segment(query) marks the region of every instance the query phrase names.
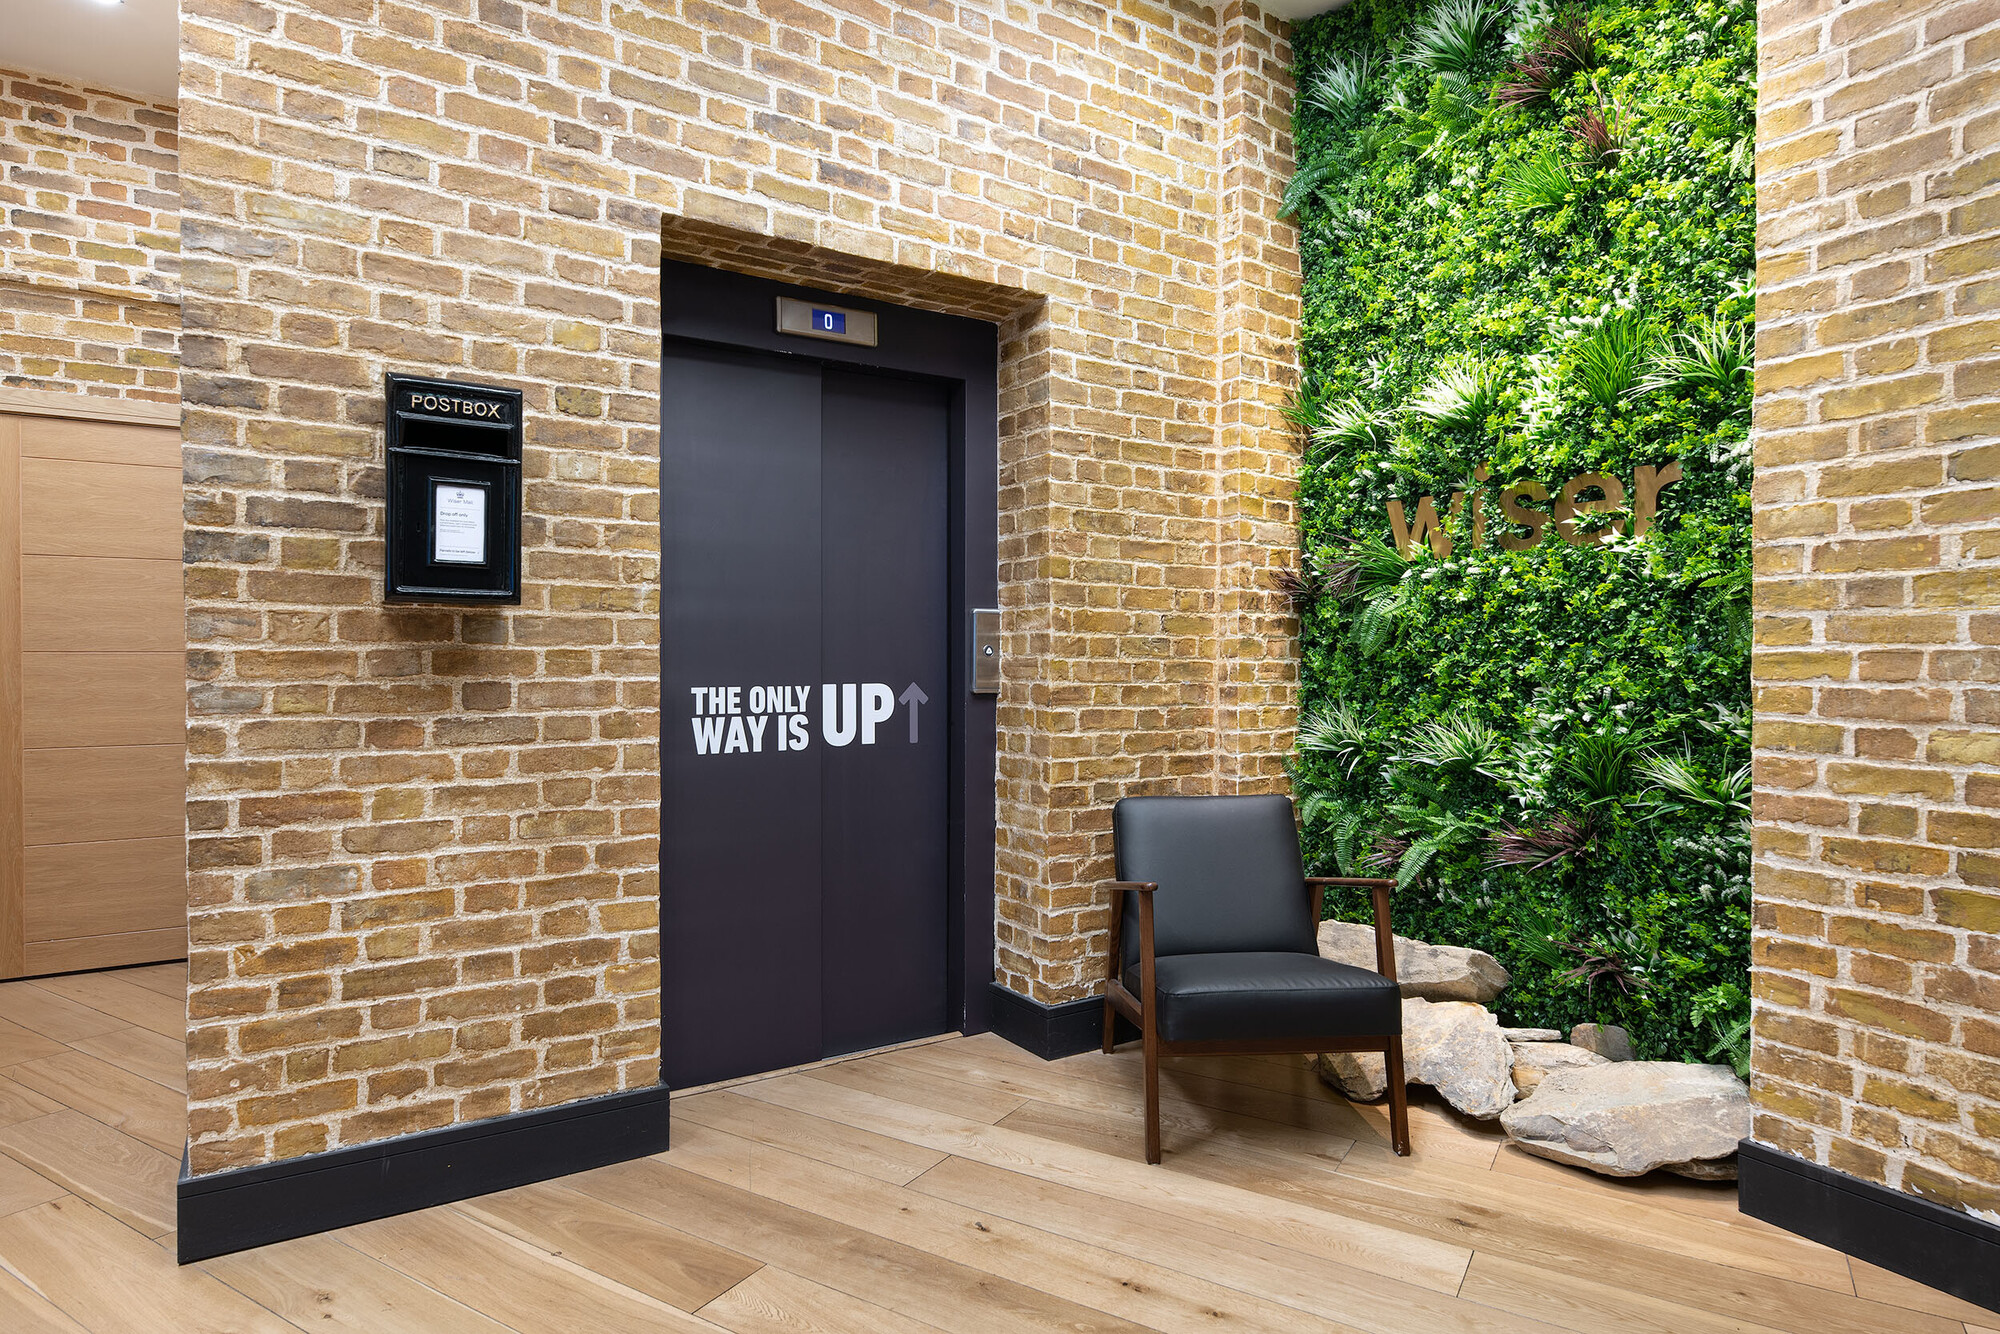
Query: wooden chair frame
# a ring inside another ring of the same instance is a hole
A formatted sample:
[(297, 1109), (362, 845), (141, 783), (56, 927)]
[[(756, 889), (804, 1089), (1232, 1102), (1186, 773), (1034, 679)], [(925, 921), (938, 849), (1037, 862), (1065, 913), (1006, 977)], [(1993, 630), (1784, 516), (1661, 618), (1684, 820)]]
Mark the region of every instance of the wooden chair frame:
[[(1114, 1051), (1116, 1018), (1122, 1015), (1140, 1028), (1143, 1041), (1146, 1161), (1152, 1165), (1161, 1162), (1158, 1075), (1160, 1057), (1232, 1054), (1312, 1054), (1328, 1052), (1381, 1052), (1386, 1059), (1392, 1145), (1395, 1154), (1407, 1157), (1411, 1152), (1401, 1036), (1250, 1039), (1239, 1041), (1168, 1042), (1157, 1032), (1153, 897), (1158, 883), (1108, 881), (1111, 892), (1111, 946), (1104, 1002), (1103, 1052)], [(1397, 981), (1389, 902), (1394, 880), (1345, 877), (1307, 877), (1304, 882), (1316, 935), (1322, 919), (1323, 891), (1327, 886), (1365, 886), (1371, 889), (1377, 947), (1377, 971), (1392, 982)], [(1140, 979), (1144, 1002), (1132, 994), (1122, 980), (1122, 922), (1124, 890), (1138, 894)]]

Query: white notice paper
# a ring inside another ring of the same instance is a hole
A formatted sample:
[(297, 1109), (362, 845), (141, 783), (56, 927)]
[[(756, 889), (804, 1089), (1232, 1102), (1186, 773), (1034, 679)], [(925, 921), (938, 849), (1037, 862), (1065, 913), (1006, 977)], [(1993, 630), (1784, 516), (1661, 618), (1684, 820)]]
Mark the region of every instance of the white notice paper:
[(434, 485), (434, 563), (484, 564), (486, 560), (486, 489), (482, 487), (439, 484)]

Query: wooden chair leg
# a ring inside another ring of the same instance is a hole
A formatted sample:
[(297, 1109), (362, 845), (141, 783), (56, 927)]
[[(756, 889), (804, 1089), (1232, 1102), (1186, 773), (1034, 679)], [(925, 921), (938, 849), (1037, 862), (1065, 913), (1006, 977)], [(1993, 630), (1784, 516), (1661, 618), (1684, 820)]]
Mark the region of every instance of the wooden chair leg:
[(1159, 1057), (1157, 1034), (1150, 1031), (1149, 1025), (1144, 1044), (1145, 1154), (1147, 1164), (1160, 1164), (1162, 1156), (1159, 1111), (1158, 1065)]
[(1102, 1048), (1104, 1054), (1113, 1054), (1116, 1016), (1116, 1012), (1107, 990), (1104, 1002)]
[(1410, 1156), (1411, 1149), (1402, 1041), (1400, 1035), (1389, 1040), (1386, 1056), (1386, 1072), (1390, 1105), (1391, 1134), (1393, 1151), (1400, 1156)]

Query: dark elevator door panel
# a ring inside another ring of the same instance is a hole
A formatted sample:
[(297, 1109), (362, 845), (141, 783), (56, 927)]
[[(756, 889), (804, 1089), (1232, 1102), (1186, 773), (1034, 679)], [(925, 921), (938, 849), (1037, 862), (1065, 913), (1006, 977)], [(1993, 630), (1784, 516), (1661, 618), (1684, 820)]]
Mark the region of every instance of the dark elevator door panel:
[[(821, 676), (821, 385), (818, 365), (782, 357), (670, 346), (663, 355), (661, 452), (662, 618), (662, 1066), (666, 1081), (678, 1088), (820, 1058), (821, 930), (819, 902), (821, 771), (813, 753), (775, 753), (774, 716), (755, 734), (746, 696), (753, 684), (814, 683), (814, 704)], [(696, 688), (741, 691), (733, 701), (696, 698)], [(727, 746), (733, 725), (743, 725), (741, 749)]]
[(944, 388), (930, 383), (828, 369), (823, 378), (822, 637), (824, 682), (857, 684), (858, 734), (871, 725), (867, 693), (872, 685), (879, 713), (885, 686), (894, 711), (874, 723), (873, 745), (861, 734), (844, 746), (823, 747), (822, 1030), (824, 1055), (834, 1055), (946, 1031), (948, 671), (948, 400)]
[(943, 386), (772, 355), (709, 350), (669, 343), (662, 368), (662, 1075), (682, 1088), (946, 1030), (948, 858), (949, 399)]

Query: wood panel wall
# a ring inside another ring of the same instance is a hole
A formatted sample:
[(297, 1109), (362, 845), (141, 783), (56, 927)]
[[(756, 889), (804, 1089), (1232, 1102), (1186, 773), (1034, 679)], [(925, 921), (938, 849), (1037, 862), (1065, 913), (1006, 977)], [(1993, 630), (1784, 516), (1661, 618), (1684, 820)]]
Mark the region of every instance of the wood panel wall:
[(0, 976), (29, 975), (179, 958), (185, 956), (184, 635), (181, 608), (181, 476), (179, 432), (171, 427), (0, 414)]

